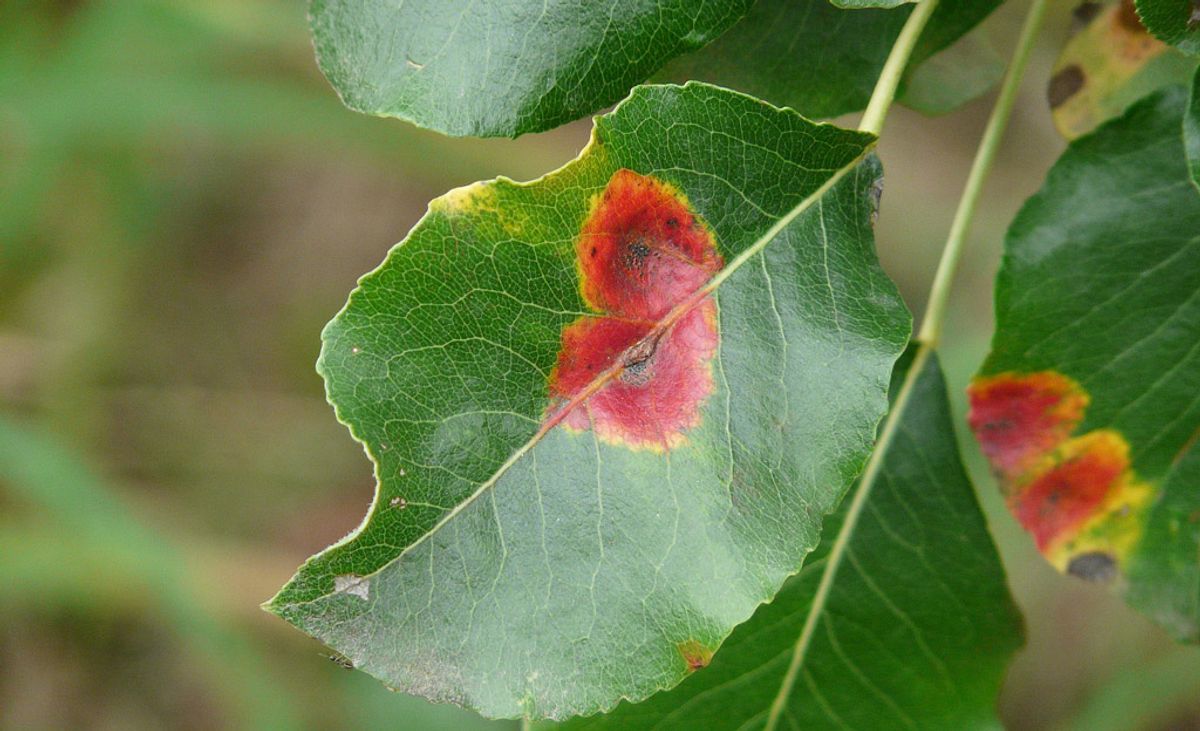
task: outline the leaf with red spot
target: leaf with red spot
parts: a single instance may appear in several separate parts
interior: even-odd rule
[[[597,197],[582,226],[576,245],[583,301],[598,313],[584,315],[564,329],[562,350],[550,378],[551,412],[548,418],[580,430],[591,428],[606,442],[662,451],[682,443],[687,430],[699,424],[701,405],[713,390],[712,359],[718,347],[717,315],[713,297],[703,289],[724,265],[711,230],[690,211],[686,200],[666,182],[620,168]]]
[[[379,486],[367,520],[346,539],[311,558],[268,607],[392,687],[475,708],[488,716],[561,718],[609,709],[621,698],[642,699],[704,666],[729,632],[776,592],[819,541],[820,527],[865,463],[886,404],[889,374],[909,335],[910,317],[875,259],[871,226],[881,174],[870,135],[818,124],[734,92],[693,84],[642,87],[610,114],[597,118],[592,141],[575,162],[530,184],[496,179],[443,195],[378,269],[362,279],[343,311],[327,327],[319,366],[332,404],[375,463]]]
[[[1051,563],[1075,576],[1108,583],[1182,639],[1200,640],[1200,425],[1200,196],[1190,180],[1182,133],[1187,94],[1175,86],[1141,100],[1122,115],[1072,143],[1050,173],[1043,189],[1028,202],[1009,229],[996,295],[997,329],[990,356],[969,389],[970,423],[999,480],[1010,509]]]
[[[923,731],[972,731],[999,728],[994,702],[1007,666],[1022,640],[1021,619],[1006,586],[1004,573],[957,451],[945,384],[935,355],[920,364],[905,356],[896,371],[894,384],[913,378],[911,396],[856,523],[847,520],[850,498],[825,523],[823,540],[799,575],[790,579],[775,599],[734,631],[709,664],[674,689],[637,704],[622,704],[610,714],[568,722],[560,731],[736,731],[765,728],[773,712],[777,729],[919,729]],[[839,542],[846,550],[840,563],[831,553]],[[817,591],[824,581],[828,592]]]

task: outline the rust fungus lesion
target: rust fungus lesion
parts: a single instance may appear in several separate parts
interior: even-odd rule
[[[1054,370],[1032,373],[1005,373],[977,378],[968,389],[970,409],[967,419],[1004,491],[1009,509],[1048,560],[1061,570],[1094,581],[1112,581],[1119,573],[1120,565],[1139,538],[1144,520],[1143,510],[1153,496],[1152,487],[1138,479],[1131,463],[1129,444],[1117,430],[1097,429],[1074,435],[1091,399],[1078,383]]]
[[[659,452],[684,444],[686,431],[700,424],[700,408],[714,387],[711,363],[718,345],[716,302],[702,289],[724,264],[712,232],[694,211],[682,193],[664,181],[621,168],[593,200],[575,244],[581,299],[594,314],[583,315],[563,329],[561,350],[548,383],[552,402],[546,420],[576,431],[592,430],[605,442]]]
[[[1051,370],[1028,374],[1004,373],[974,379],[968,389],[970,409],[968,421],[993,469],[1003,479],[1009,479],[1026,472],[1072,433],[1082,418],[1089,401],[1088,396],[1077,383],[1063,375]]]
[[[712,659],[714,651],[696,639],[689,639],[678,644],[677,649],[689,673],[708,667]]]

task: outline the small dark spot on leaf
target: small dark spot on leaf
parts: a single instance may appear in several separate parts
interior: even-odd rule
[[[590,251],[590,256],[595,257],[597,253],[597,247],[593,246]]]
[[[673,228],[677,228],[679,225],[678,219],[674,217],[670,217],[672,218],[668,218],[667,223],[668,227]]]
[[[870,219],[872,226],[876,223],[878,218],[880,209],[884,183],[882,176],[875,179],[872,183],[870,189],[871,210],[870,215]]]
[[[650,362],[650,358],[641,360],[626,364],[620,376],[620,380],[624,383],[634,386],[642,386],[648,383],[651,377]]]
[[[1083,88],[1085,81],[1084,73],[1079,65],[1071,65],[1061,70],[1052,77],[1048,85],[1047,98],[1052,109],[1059,107]]]
[[[649,245],[640,237],[631,241],[626,245],[623,258],[623,262],[626,268],[632,270],[639,270],[644,268],[646,259],[651,255],[652,251]]]
[[[648,383],[652,376],[652,362],[658,343],[659,338],[650,338],[640,342],[627,352],[622,363],[623,369],[620,375],[621,382],[635,386],[642,386]]]
[[[1117,566],[1116,559],[1111,555],[1102,551],[1093,551],[1077,555],[1070,560],[1067,571],[1071,575],[1089,581],[1101,583],[1111,582],[1117,576]]]
[[[353,662],[348,658],[338,653],[325,655],[328,659],[336,664],[340,667],[347,670],[353,670],[354,668]]]
[[[643,359],[630,363],[625,366],[626,370],[634,374],[639,374],[645,371],[648,365],[649,359]]]
[[[651,359],[656,352],[659,340],[661,336],[645,338],[638,342],[625,353],[624,359],[622,365],[627,368],[637,365],[643,365]]]
[[[1073,16],[1076,22],[1080,25],[1085,25],[1090,22],[1099,14],[1103,7],[1103,3],[1092,1],[1086,1],[1077,6],[1073,12]]]

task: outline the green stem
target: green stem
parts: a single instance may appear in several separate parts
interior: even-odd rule
[[[913,10],[892,47],[872,94],[858,129],[879,136],[889,109],[893,101],[899,84],[917,41],[938,4],[938,0],[922,0]]]
[[[898,419],[891,416],[902,412],[912,391],[912,385],[931,353],[923,349],[917,355],[885,423],[847,512],[847,517],[834,543],[800,636],[797,641],[787,670],[771,706],[763,731],[775,731],[794,687],[816,627],[817,621],[832,589],[838,566],[842,559],[854,527],[870,493],[870,488],[882,466],[882,455],[886,453],[897,430]],[[858,129],[878,136],[895,95],[901,77],[917,41],[937,5],[938,0],[923,0],[910,15],[892,47]]]
[[[993,164],[1019,90],[1037,34],[1043,21],[1048,4],[1046,0],[1034,0],[1025,19],[1010,65],[979,145],[946,242],[931,289],[922,325],[917,338],[923,345],[936,346],[941,335],[950,291],[984,182]]]
[[[992,163],[1025,70],[1032,45],[1045,14],[1047,0],[1034,0],[1017,43],[1009,70],[983,136],[942,257],[930,297],[930,307],[923,322],[914,359],[880,428],[878,440],[847,508],[845,518],[835,539],[784,677],[769,712],[763,731],[775,731],[794,687],[858,521],[865,507],[911,397],[916,381],[933,355],[945,305],[945,293],[952,279],[983,180]],[[914,11],[896,43],[874,92],[860,129],[878,134],[909,54],[936,1],[927,0]],[[906,36],[913,25],[917,30]]]
[[[764,731],[775,731],[796,682],[808,649],[830,594],[856,524],[868,500],[873,484],[882,468],[883,459],[898,431],[899,415],[904,411],[911,396],[914,384],[932,353],[930,348],[922,346],[918,351],[908,371],[881,431],[878,440],[846,512],[846,516],[828,556],[825,567],[783,680],[769,712]]]

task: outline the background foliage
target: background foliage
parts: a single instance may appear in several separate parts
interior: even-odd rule
[[[321,658],[322,649],[257,609],[302,559],[355,526],[371,497],[369,465],[329,413],[313,370],[320,328],[343,303],[347,290],[445,189],[498,174],[529,180],[573,157],[586,139],[588,122],[515,141],[457,140],[345,111],[315,70],[300,0],[58,0],[10,0],[0,6],[0,556],[0,727],[143,728],[464,728],[489,726],[465,713],[382,691],[374,680]],[[1190,728],[1200,717],[1200,652],[1176,645],[1102,588],[1061,579],[1043,562],[1004,509],[971,439],[961,443],[1029,628],[1029,644],[1009,673],[1000,710],[1014,729]],[[895,112],[880,151],[889,175],[878,235],[882,262],[917,312],[986,111],[987,99],[943,120]],[[991,328],[991,287],[1003,229],[1062,148],[1045,107],[1043,87],[1070,18],[1060,5],[984,201],[958,289],[942,358],[959,418],[962,388],[985,352]],[[987,25],[1000,41],[1011,39],[1025,3],[1011,0]]]

